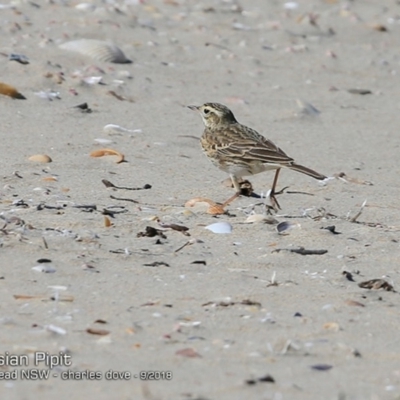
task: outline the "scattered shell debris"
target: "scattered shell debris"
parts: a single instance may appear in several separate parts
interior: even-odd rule
[[[2,170],[0,192],[0,239],[2,299],[2,353],[32,356],[37,351],[71,356],[72,366],[49,368],[49,382],[37,381],[28,387],[34,398],[62,392],[60,374],[115,373],[121,393],[149,400],[184,399],[318,397],[316,377],[335,399],[373,396],[383,399],[398,392],[400,374],[396,356],[398,302],[397,293],[400,216],[396,162],[400,141],[397,131],[400,30],[399,2],[325,1],[261,1],[219,0],[204,2],[177,0],[38,1],[14,0],[0,3],[2,37],[0,99],[2,106]],[[232,188],[232,178],[212,167],[202,156],[198,145],[204,127],[183,110],[183,104],[201,104],[206,101],[226,103],[245,125],[251,126],[293,155],[296,161],[330,177],[321,182],[283,168],[277,185],[281,210],[274,210],[261,190],[272,187],[274,170],[240,180],[240,196],[229,203],[238,187]],[[21,368],[3,364],[0,373],[6,391],[22,393],[27,385],[3,377]],[[170,383],[157,385],[123,378],[126,373]],[[108,379],[100,379],[98,392],[110,392]],[[373,376],[364,392],[360,384],[366,376]],[[231,146],[246,159],[246,150]]]

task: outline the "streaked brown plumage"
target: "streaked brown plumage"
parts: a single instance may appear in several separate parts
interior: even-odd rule
[[[325,176],[313,170],[298,164],[282,150],[269,140],[254,130],[238,123],[232,112],[224,105],[217,103],[206,103],[201,106],[189,106],[190,109],[198,111],[202,117],[205,127],[201,140],[201,145],[205,154],[220,169],[230,174],[236,194],[229,199],[223,204],[227,204],[240,195],[239,178],[270,170],[276,170],[275,177],[270,196],[272,200],[279,207],[274,195],[280,169],[284,167],[303,173],[319,180],[324,180]]]

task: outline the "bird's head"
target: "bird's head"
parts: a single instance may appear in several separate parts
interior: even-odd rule
[[[200,106],[188,106],[188,108],[198,111],[200,114],[207,129],[208,128],[215,128],[226,125],[229,125],[237,122],[233,114],[230,109],[223,105],[218,103],[206,103]]]

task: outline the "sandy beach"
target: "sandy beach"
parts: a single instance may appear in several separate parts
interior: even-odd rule
[[[1,147],[0,228],[1,292],[0,396],[5,399],[109,399],[180,400],[285,399],[380,400],[400,398],[399,293],[399,233],[400,229],[398,164],[400,151],[400,7],[397,2],[320,0],[288,2],[273,0],[209,0],[21,1],[0,3],[0,63]],[[221,203],[234,192],[222,182],[228,177],[203,155],[198,141],[204,128],[200,117],[186,106],[218,101],[231,109],[239,121],[266,136],[299,162],[330,177],[323,183],[289,170],[282,169],[278,188],[289,187],[279,198],[281,211],[267,215],[266,199],[242,196],[226,208],[227,215],[208,215],[206,202],[184,207],[189,200],[201,197]],[[256,194],[266,193],[271,186],[274,173],[267,172],[249,177]],[[205,227],[218,222],[229,223],[231,233],[214,233]],[[84,39],[98,41],[73,43],[75,51],[67,49],[68,43]],[[279,233],[276,225],[284,221],[287,228]],[[50,375],[36,376],[38,369]]]

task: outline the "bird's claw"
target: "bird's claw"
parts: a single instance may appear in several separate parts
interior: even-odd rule
[[[281,190],[277,192],[273,191],[273,195],[275,196],[279,195],[284,194],[285,190],[289,188],[289,186],[287,186],[281,189]]]
[[[277,212],[282,209],[281,208],[279,203],[275,196],[281,194],[282,194],[284,189],[283,188],[281,192],[275,193],[271,188],[267,193],[266,198],[269,198],[270,200],[272,209],[276,212]]]

